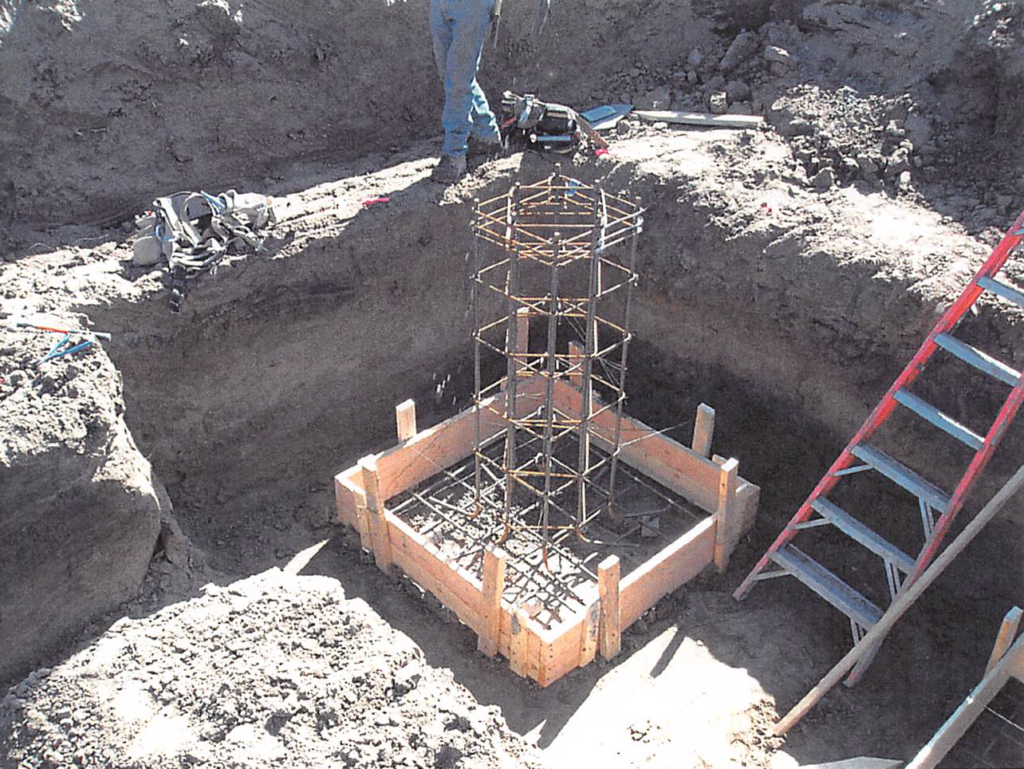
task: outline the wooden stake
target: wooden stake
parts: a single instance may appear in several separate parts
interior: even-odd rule
[[[738,486],[738,459],[730,458],[721,466],[720,471],[716,519],[715,565],[720,574],[726,570],[732,552],[738,542],[738,522],[735,515],[736,503],[736,493]]]
[[[595,601],[586,611],[581,629],[581,643],[579,667],[584,667],[594,660],[597,652],[600,623],[600,601]]]
[[[601,656],[609,661],[618,654],[621,648],[620,610],[619,599],[620,564],[618,557],[613,555],[605,559],[598,567],[598,578],[600,602],[600,615],[599,644]]]
[[[498,548],[488,548],[484,555],[482,578],[482,598],[483,628],[478,637],[478,650],[489,657],[493,657],[498,653],[502,611],[502,599],[505,583],[506,554]]]
[[[891,604],[877,623],[804,697],[773,729],[778,736],[784,734],[793,726],[856,664],[860,657],[882,639],[924,591],[946,568],[951,562],[1024,484],[1024,466],[1021,466],[1014,475],[994,496],[975,517],[922,574],[920,578]]]
[[[692,451],[706,458],[710,456],[712,440],[715,423],[715,409],[701,402],[697,409],[692,442]]]
[[[367,500],[366,514],[373,554],[378,568],[386,574],[391,575],[393,561],[392,559],[384,501],[381,496],[379,477],[375,455],[371,455],[358,461],[362,471],[362,478]]]
[[[995,643],[985,670],[986,676],[991,672],[1013,642],[1018,630],[1022,616],[1021,608],[1014,606],[1008,611],[1003,620]]]
[[[416,408],[414,400],[410,399],[396,406],[396,419],[398,439],[400,443],[407,441],[416,435],[417,431]]]
[[[527,612],[522,608],[517,608],[513,615],[512,620],[509,663],[512,670],[515,674],[525,677],[528,675],[528,642],[529,634],[527,625],[529,620]]]
[[[357,498],[356,505],[356,527],[360,537],[360,544],[362,549],[369,553],[373,553],[373,544],[371,536],[371,525],[369,519],[369,514],[365,503],[361,500]]]

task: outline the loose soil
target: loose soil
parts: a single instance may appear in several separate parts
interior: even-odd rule
[[[74,766],[76,748],[122,756],[166,710],[188,750],[205,760],[252,761],[228,735],[312,767],[362,732],[342,715],[317,729],[335,699],[325,682],[350,667],[347,647],[324,643],[351,613],[365,663],[387,676],[422,650],[423,676],[473,714],[462,687],[540,749],[547,764],[788,767],[861,754],[910,757],[978,680],[1002,615],[1021,596],[1019,503],[998,519],[901,622],[859,687],[834,691],[780,744],[769,727],[848,647],[846,622],[798,585],[776,580],[737,604],[729,594],[786,521],[1019,210],[1022,53],[1018,2],[697,2],[586,0],[555,11],[542,41],[530,40],[527,4],[511,3],[499,52],[486,54],[481,79],[494,100],[504,87],[585,108],[598,103],[758,113],[768,120],[764,131],[697,130],[624,123],[608,156],[568,160],[564,172],[641,202],[647,210],[628,389],[629,413],[687,443],[697,402],[718,409],[715,452],[740,458],[744,476],[763,487],[760,518],[723,577],[708,575],[667,599],[629,635],[615,663],[583,669],[542,691],[477,655],[471,633],[379,574],[334,524],[331,477],[360,458],[393,443],[393,405],[412,396],[425,427],[467,406],[469,395],[469,203],[552,174],[552,159],[529,153],[474,163],[469,177],[446,191],[427,180],[437,152],[440,91],[429,54],[425,0],[304,2],[0,0],[0,300],[3,310],[48,313],[55,321],[113,332],[113,341],[37,366],[54,336],[0,326],[0,679],[15,686],[0,715],[0,765]],[[131,266],[131,218],[159,193],[233,187],[276,195],[282,215],[262,254],[234,256],[192,286],[180,316],[168,313],[165,272]],[[399,725],[379,724],[380,748],[400,741],[386,765],[444,754],[447,739],[469,762],[472,745],[527,757],[494,719],[493,741],[437,730],[429,701],[405,723],[385,684],[366,695],[394,707]],[[267,582],[282,627],[265,620],[271,604],[214,627],[201,618],[228,599],[201,585],[234,583],[278,567],[304,576]],[[964,337],[1019,368],[1022,312],[993,304],[965,320]],[[990,419],[1005,392],[944,365],[932,388],[972,420]],[[929,429],[909,426],[888,438],[909,463],[939,480],[963,460]],[[104,683],[84,671],[96,649],[119,650],[127,636],[151,639],[107,663],[134,715],[114,719]],[[1016,424],[968,507],[974,510],[1013,470],[1023,441]],[[201,707],[220,688],[254,692],[251,712],[234,722]],[[277,735],[276,709],[288,701],[270,663],[287,668],[316,707],[292,711]],[[254,635],[253,650],[312,640],[253,664],[225,646],[234,635]],[[171,664],[176,623],[195,626],[189,666]],[[889,516],[895,541],[920,537],[916,511]],[[879,508],[891,501],[875,486],[857,493]],[[384,622],[351,603],[361,597]],[[423,732],[423,751],[406,739]]]

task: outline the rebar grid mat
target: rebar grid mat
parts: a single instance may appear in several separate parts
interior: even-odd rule
[[[481,578],[484,550],[500,542],[507,556],[504,601],[525,608],[542,624],[549,628],[580,610],[593,596],[597,564],[610,553],[620,557],[624,576],[709,515],[623,463],[618,490],[621,517],[607,525],[594,520],[585,527],[585,538],[576,535],[574,525],[564,526],[549,540],[546,564],[544,558],[545,542],[537,528],[526,526],[507,531],[502,513],[506,488],[504,475],[485,470],[484,503],[479,514],[475,514],[474,458],[469,458],[389,501],[389,510],[431,541],[445,559]],[[502,436],[497,436],[482,447],[489,468],[500,464],[505,452]],[[557,501],[557,518],[564,522],[572,521],[573,487],[565,488]],[[516,514],[527,520],[540,514],[538,502],[528,494],[520,496]],[[519,434],[517,450],[536,459],[539,438]],[[560,448],[563,454],[576,450],[574,435],[569,435]]]
[[[565,176],[559,167],[551,177],[531,185],[516,184],[509,192],[476,204],[472,226],[475,238],[473,287],[475,398],[477,434],[474,456],[474,503],[470,516],[476,518],[488,507],[483,490],[501,477],[505,494],[500,510],[504,542],[514,530],[540,534],[542,560],[546,565],[551,551],[569,533],[586,540],[585,528],[602,515],[615,519],[618,452],[625,391],[632,291],[636,281],[637,238],[642,230],[643,210],[636,204]],[[492,457],[484,450],[481,424],[484,400],[503,391],[500,408],[489,407],[504,425],[504,455]],[[554,405],[554,384],[561,378],[580,388],[581,400],[578,414]],[[482,380],[483,359],[487,356],[503,361],[506,374],[500,381],[486,387]],[[543,396],[520,394],[519,383],[533,377],[543,385]],[[531,350],[530,321],[545,327],[544,343]],[[594,421],[611,410],[614,429],[599,436]],[[539,445],[526,452],[516,437],[521,432]],[[575,435],[575,457],[562,451],[561,445]],[[615,246],[629,242],[626,255],[615,255]],[[605,457],[595,459],[597,443],[607,449]]]

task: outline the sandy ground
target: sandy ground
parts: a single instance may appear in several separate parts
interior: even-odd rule
[[[429,183],[439,92],[423,42],[424,3],[334,3],[317,9],[180,0],[144,16],[131,2],[0,4],[0,236],[3,310],[32,310],[115,333],[113,343],[35,369],[51,338],[0,328],[0,638],[6,646],[0,677],[14,683],[43,662],[72,681],[78,673],[70,650],[104,643],[106,627],[125,613],[156,633],[166,605],[187,616],[202,583],[233,581],[277,566],[330,579],[346,597],[364,601],[484,705],[498,705],[512,730],[536,742],[553,766],[581,760],[625,766],[789,766],[871,753],[906,758],[925,740],[978,678],[1002,613],[1021,598],[1019,568],[994,569],[1020,541],[1019,508],[997,523],[909,615],[858,689],[836,691],[780,746],[768,726],[846,650],[845,623],[795,584],[761,589],[740,605],[729,594],[856,427],[1020,207],[1013,163],[998,158],[1015,133],[1020,74],[1015,3],[737,3],[730,9],[689,4],[610,2],[553,15],[547,47],[526,39],[524,9],[512,10],[502,50],[485,60],[488,91],[530,87],[580,107],[606,100],[701,111],[715,105],[766,115],[766,131],[736,132],[625,125],[605,159],[577,158],[566,171],[642,200],[648,209],[629,411],[685,441],[698,401],[719,408],[717,452],[740,457],[745,475],[763,487],[761,518],[725,577],[703,579],[663,603],[612,666],[591,666],[542,691],[475,655],[472,635],[389,583],[351,549],[332,523],[331,476],[361,456],[392,443],[392,405],[416,397],[422,425],[447,417],[467,402],[469,201],[551,173],[551,160],[528,153],[485,163],[450,191]],[[180,317],[166,311],[166,275],[130,266],[131,214],[170,188],[233,185],[280,196],[283,213],[263,255],[234,258],[193,286]],[[988,306],[966,332],[1020,367],[1019,313]],[[913,428],[901,438],[905,455],[939,474],[952,472],[959,458]],[[387,22],[397,53],[387,70],[414,73],[399,84],[367,50],[361,31]],[[972,416],[998,405],[998,393],[970,380],[947,388]],[[978,495],[991,492],[1010,471],[1022,440],[1015,431]],[[8,718],[6,765],[19,765],[21,720]],[[62,716],[42,699],[35,718],[59,723]],[[239,83],[261,82],[259,110]],[[915,522],[896,522],[895,536],[910,536]],[[298,585],[284,587],[300,605],[309,599]],[[113,728],[105,738],[115,750],[126,736]],[[297,81],[324,98],[294,94]],[[382,194],[390,204],[362,206]]]

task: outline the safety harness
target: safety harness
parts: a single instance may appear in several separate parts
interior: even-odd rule
[[[186,281],[208,271],[213,271],[224,256],[248,247],[257,252],[263,249],[263,239],[256,234],[259,229],[276,224],[272,198],[254,193],[240,194],[232,190],[216,196],[203,192],[182,192],[156,199],[149,210],[136,219],[138,235],[134,245],[133,263],[140,266],[151,266],[167,260],[171,279],[170,310],[179,312],[185,295]]]

